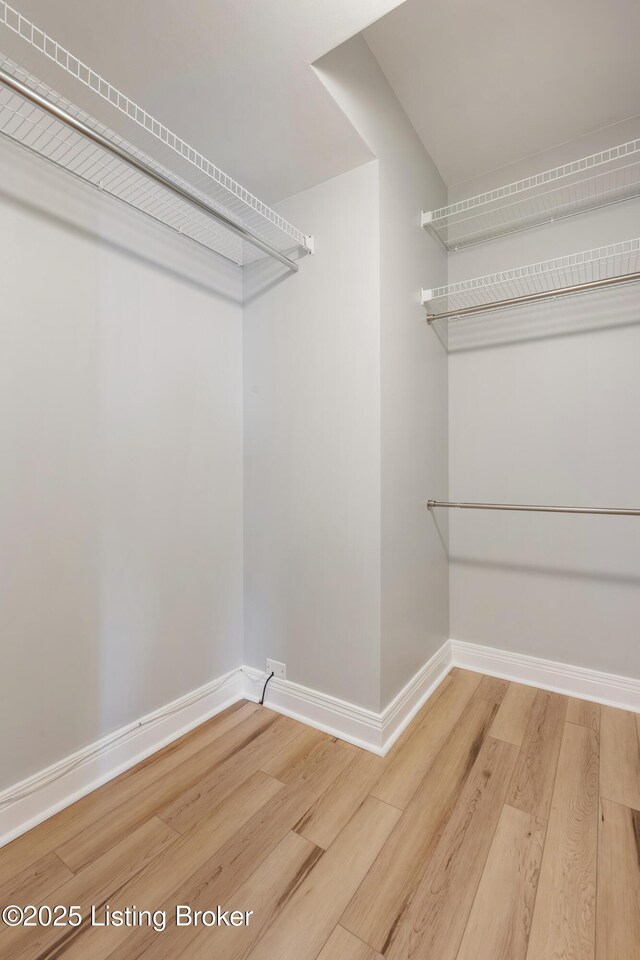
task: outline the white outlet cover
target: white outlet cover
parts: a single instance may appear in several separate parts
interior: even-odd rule
[[[274,673],[275,677],[283,680],[286,679],[286,664],[281,662],[270,659],[266,659],[266,669],[268,674]]]

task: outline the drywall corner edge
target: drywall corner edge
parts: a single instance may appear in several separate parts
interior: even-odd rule
[[[385,755],[415,715],[436,690],[451,668],[450,644],[445,643],[420,669],[382,712],[377,713],[287,680],[271,679],[266,691],[265,706],[287,716],[381,756]],[[246,678],[245,697],[255,702],[259,700],[267,676],[264,672],[244,665],[242,669]]]

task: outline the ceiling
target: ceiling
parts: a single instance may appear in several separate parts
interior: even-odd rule
[[[636,0],[408,0],[364,31],[365,38],[447,185],[453,185],[640,113],[640,3]]]
[[[82,0],[12,0],[19,10],[265,201],[271,204],[370,160],[372,154],[309,65],[361,30],[446,183],[451,186],[640,112],[640,59],[636,47],[640,29],[640,3],[636,0],[405,0],[262,0]],[[42,78],[92,112],[99,114],[100,105],[73,95],[61,70],[47,62]],[[26,45],[0,27],[0,51],[20,60]]]
[[[137,102],[266,202],[272,203],[339,174],[372,158],[369,150],[332,99],[310,64],[395,6],[398,0],[180,0],[111,0],[11,0],[21,13]],[[27,46],[0,27],[0,50],[17,60]],[[52,65],[46,76],[39,77],[71,97],[64,73]],[[99,114],[101,105],[76,99],[80,106]]]

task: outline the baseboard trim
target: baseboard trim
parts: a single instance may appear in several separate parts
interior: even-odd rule
[[[640,680],[607,673],[467,642],[449,640],[452,665],[489,675],[526,684],[566,695],[640,713]]]
[[[246,682],[241,668],[237,668],[155,711],[99,740],[0,793],[0,847],[25,832],[199,725],[243,697]]]
[[[385,754],[454,665],[459,667],[640,713],[640,680],[624,677],[466,642],[447,640],[380,714],[290,681],[270,680],[265,706],[381,756]],[[244,665],[218,678],[0,793],[0,847],[184,734],[243,697],[258,702],[266,676],[265,672]]]
[[[97,741],[0,793],[0,848],[14,839],[170,743],[240,699],[259,700],[266,675],[261,671],[245,666],[236,669]],[[447,674],[451,665],[449,645],[445,644],[421,669],[380,714],[292,682],[273,679],[269,685],[266,707],[383,756]]]
[[[471,643],[450,639],[433,655],[380,714],[289,680],[271,679],[265,703],[269,708],[383,757],[454,665],[459,667],[640,713],[640,680]],[[246,665],[237,668],[110,735],[0,793],[0,847],[165,746],[240,699],[259,701],[266,674]]]
[[[382,755],[386,754],[423,705],[428,701],[452,668],[451,652],[449,643],[444,643],[395,697],[382,713]]]
[[[278,712],[381,756],[385,755],[400,734],[442,681],[451,668],[450,646],[446,642],[415,675],[382,712],[378,713],[290,681],[273,678],[268,685],[265,705]],[[245,665],[243,669],[247,683],[244,695],[255,702],[259,700],[266,677],[264,672]]]
[[[275,677],[269,682],[264,704],[270,709],[363,748],[380,752],[375,747],[379,722],[379,716],[374,712],[288,680],[281,680]],[[245,696],[250,700],[258,703],[267,676],[266,672],[244,665],[243,670],[246,679]]]

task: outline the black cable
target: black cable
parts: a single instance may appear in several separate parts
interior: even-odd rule
[[[263,690],[262,695],[259,701],[259,704],[263,705],[264,703],[264,699],[267,686],[269,682],[273,677],[275,675],[273,671],[272,671],[270,675],[265,682]]]

